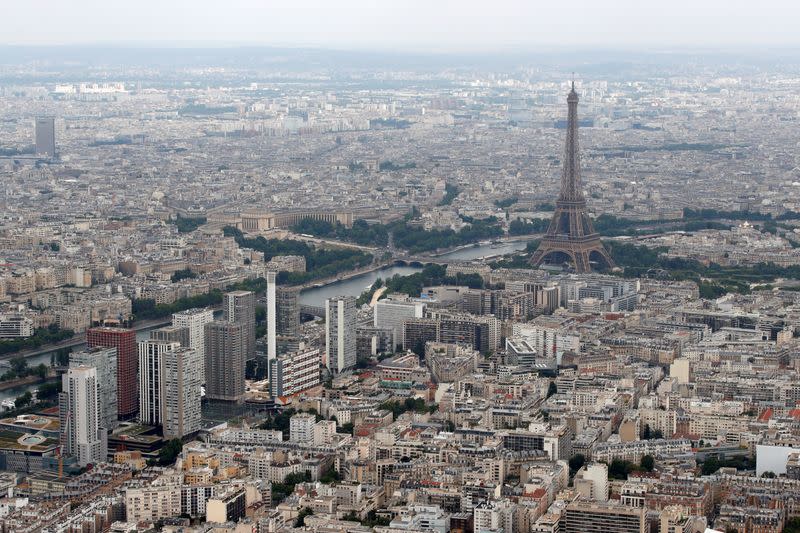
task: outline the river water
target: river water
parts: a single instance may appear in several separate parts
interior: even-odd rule
[[[450,259],[460,261],[474,260],[484,258],[495,257],[508,254],[525,249],[529,241],[514,241],[496,244],[473,246],[440,255],[437,259]]]
[[[422,268],[409,266],[393,266],[384,268],[357,276],[344,280],[334,282],[326,285],[305,290],[300,295],[300,302],[306,305],[323,306],[326,299],[337,296],[351,296],[358,297],[365,290],[370,287],[378,278],[387,279],[395,275],[406,276],[419,272]]]

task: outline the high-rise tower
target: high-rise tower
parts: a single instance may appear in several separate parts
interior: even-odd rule
[[[241,323],[243,328],[244,352],[246,360],[251,360],[255,358],[255,294],[250,291],[237,290],[223,294],[223,320],[232,323]]]
[[[267,355],[268,363],[276,358],[277,353],[276,346],[276,326],[277,322],[276,287],[276,272],[271,271],[266,273],[267,285],[266,295],[267,307],[266,317],[267,325]]]
[[[161,422],[165,439],[182,438],[187,435],[199,431],[201,426],[201,387],[200,370],[203,366],[202,356],[193,348],[182,348],[164,352],[162,358],[162,371],[161,380],[163,389]]]
[[[173,314],[172,319],[172,325],[183,328],[188,328],[189,332],[189,337],[187,346],[196,350],[200,356],[202,362],[205,352],[205,333],[204,328],[205,324],[214,321],[213,310],[208,308],[193,308]],[[205,370],[204,365],[201,365],[200,372],[201,383],[205,383]]]
[[[164,382],[163,374],[164,370],[164,358],[166,353],[180,348],[180,343],[152,340],[140,341],[138,345],[139,365],[139,419],[142,423],[150,425],[161,425],[163,412]]]
[[[325,325],[326,339],[326,363],[328,368],[332,373],[337,374],[355,367],[357,361],[356,344],[356,300],[351,296],[338,296],[326,300],[326,321]]]
[[[245,368],[246,364],[245,349],[246,344],[245,335],[245,327],[241,322],[215,321],[205,324],[205,357],[206,399],[241,403],[245,395]]]
[[[570,261],[578,273],[590,272],[592,262],[600,263],[609,268],[614,267],[614,262],[602,244],[586,211],[586,201],[582,191],[581,182],[578,137],[578,120],[577,116],[578,98],[573,82],[572,89],[567,97],[568,107],[568,123],[560,194],[556,203],[555,211],[547,231],[531,260],[531,265],[538,266],[546,262],[559,264]]]
[[[102,426],[97,368],[81,366],[71,367],[62,376],[62,391],[59,395],[60,438],[63,454],[76,457],[77,461],[80,466],[106,461],[107,457],[107,430]]]
[[[138,367],[138,361],[136,339],[136,332],[132,329],[112,327],[95,327],[87,330],[86,335],[88,348],[101,347],[117,348],[117,395],[118,417],[124,420],[132,418],[137,412],[139,408],[137,379]]]
[[[35,121],[35,154],[41,156],[46,156],[51,158],[56,155],[55,138],[55,126],[53,117],[37,117]]]
[[[69,368],[84,367],[92,367],[96,369],[97,375],[100,416],[100,425],[107,430],[114,430],[118,425],[118,361],[117,349],[113,347],[106,348],[102,347],[95,347],[79,352],[74,352],[69,355]]]

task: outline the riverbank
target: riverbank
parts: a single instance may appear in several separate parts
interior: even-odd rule
[[[69,339],[61,342],[47,345],[43,345],[35,349],[4,354],[0,356],[0,360],[8,360],[20,357],[27,359],[65,348],[70,348],[82,345],[86,343],[86,332],[75,335]],[[140,321],[134,324],[133,329],[138,331],[164,325],[171,324],[171,317]]]
[[[326,278],[310,281],[302,285],[299,285],[300,290],[303,291],[323,287],[337,282],[344,281],[389,267],[393,264],[389,261],[370,265],[370,266],[360,269],[339,274]]]
[[[0,391],[5,391],[13,388],[26,386],[34,384],[43,384],[48,382],[57,380],[57,376],[54,370],[51,375],[49,372],[47,377],[43,378],[34,375],[17,378],[12,380],[0,381]]]

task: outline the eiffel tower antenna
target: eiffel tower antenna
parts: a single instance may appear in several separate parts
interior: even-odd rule
[[[576,272],[583,273],[592,271],[592,262],[599,263],[608,268],[613,268],[615,264],[600,240],[588,215],[581,182],[578,135],[578,121],[577,110],[579,98],[574,86],[574,75],[572,87],[567,97],[568,109],[568,116],[564,158],[561,181],[561,187],[554,214],[547,231],[531,260],[532,266],[539,266],[544,263],[562,264],[568,262],[572,264]]]

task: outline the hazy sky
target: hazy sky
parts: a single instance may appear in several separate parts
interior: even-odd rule
[[[0,44],[146,43],[155,44],[245,44],[452,51],[513,48],[532,48],[538,45],[669,46],[800,45],[800,0],[331,0],[3,0],[0,6]]]

